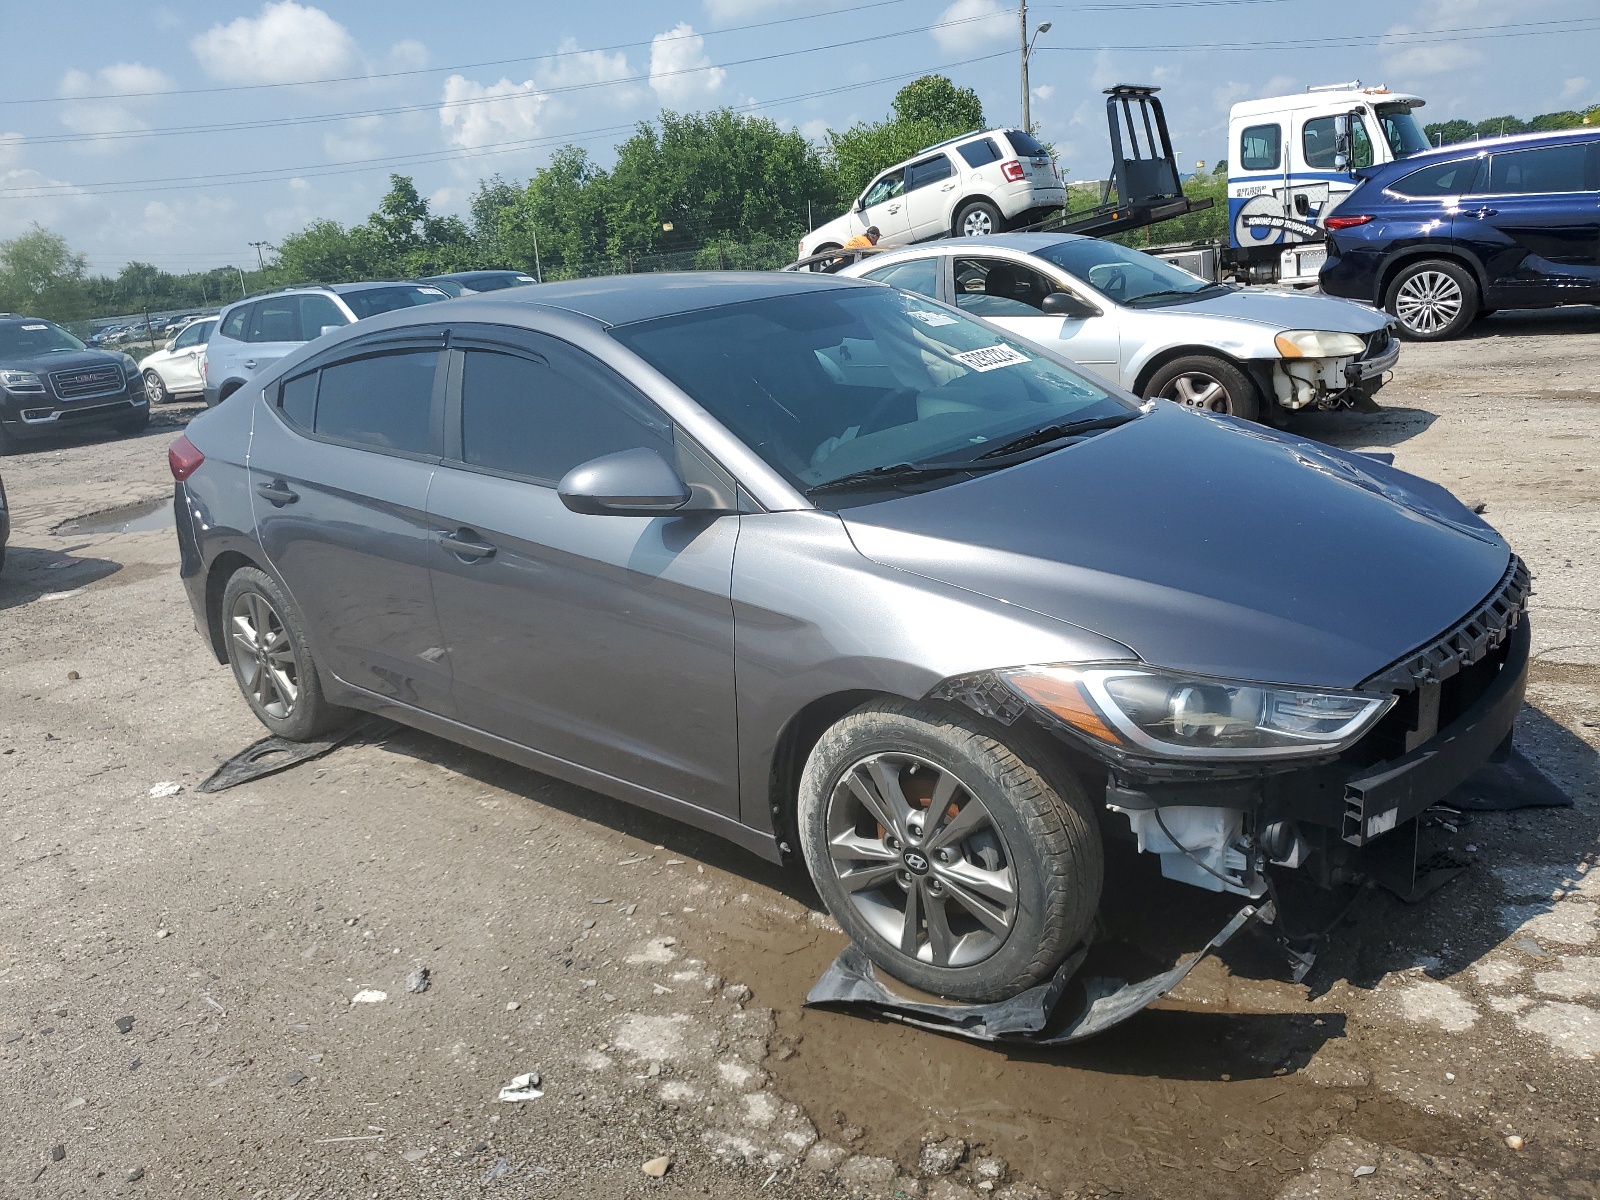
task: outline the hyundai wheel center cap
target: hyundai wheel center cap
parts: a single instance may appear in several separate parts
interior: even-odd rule
[[[927,857],[917,850],[906,850],[903,855],[903,861],[907,869],[914,874],[919,876],[927,874],[930,865]]]

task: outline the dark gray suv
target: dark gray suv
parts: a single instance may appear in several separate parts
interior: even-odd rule
[[[135,433],[147,426],[149,414],[145,385],[137,364],[128,354],[92,349],[67,330],[47,320],[6,313],[0,314],[0,454],[11,453],[26,441],[82,423],[107,423],[124,433]]]
[[[1054,355],[920,295],[834,276],[774,273],[633,276],[542,285],[379,317],[290,353],[255,386],[197,418],[171,449],[183,575],[200,631],[269,730],[305,739],[364,708],[692,823],[774,859],[803,859],[831,913],[878,964],[926,992],[988,1002],[1047,979],[1088,933],[1101,901],[1105,838],[1123,838],[1158,858],[1164,875],[1206,889],[1260,899],[1273,876],[1297,871],[1326,883],[1358,869],[1367,843],[1409,836],[1419,815],[1509,739],[1528,673],[1527,572],[1498,534],[1441,488],[1370,459],[1233,419],[1135,399]]]

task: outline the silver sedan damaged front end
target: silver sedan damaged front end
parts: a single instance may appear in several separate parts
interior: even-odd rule
[[[1363,337],[1353,333],[1312,330],[1291,330],[1278,334],[1273,342],[1280,358],[1261,363],[1273,396],[1281,408],[1292,411],[1366,407],[1371,404],[1373,396],[1399,359],[1400,347],[1390,328]]]

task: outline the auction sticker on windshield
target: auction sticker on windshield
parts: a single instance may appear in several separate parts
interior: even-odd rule
[[[1005,345],[997,345],[952,354],[954,359],[971,369],[980,373],[1016,364],[1030,361],[1028,357]]]
[[[957,318],[949,314],[941,312],[928,310],[912,309],[908,311],[910,316],[928,326],[935,327],[953,324],[957,323]]]

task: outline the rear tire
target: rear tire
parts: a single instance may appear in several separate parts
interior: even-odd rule
[[[1480,292],[1476,281],[1468,270],[1453,262],[1442,259],[1429,259],[1407,265],[1392,281],[1386,294],[1384,308],[1398,321],[1402,336],[1413,341],[1441,341],[1457,337],[1473,321],[1479,309]]]
[[[999,209],[989,201],[977,200],[968,203],[961,208],[954,221],[953,231],[956,237],[974,237],[1000,233],[1005,229],[1004,219]]]
[[[1048,979],[1089,931],[1098,907],[1103,877],[1103,851],[1091,806],[1076,779],[994,736],[985,726],[959,712],[888,699],[863,705],[825,732],[807,760],[800,787],[798,817],[803,854],[823,901],[851,938],[886,972],[920,990],[973,1003],[1003,1000]]]
[[[1176,359],[1159,369],[1147,382],[1142,393],[1145,398],[1163,398],[1199,411],[1231,415],[1248,420],[1260,420],[1261,399],[1255,384],[1240,370],[1227,360],[1207,355],[1192,355]]]
[[[222,632],[236,681],[255,715],[274,735],[293,741],[307,741],[347,721],[352,713],[326,700],[297,609],[273,578],[257,568],[244,567],[232,574],[225,588],[221,608]]]

